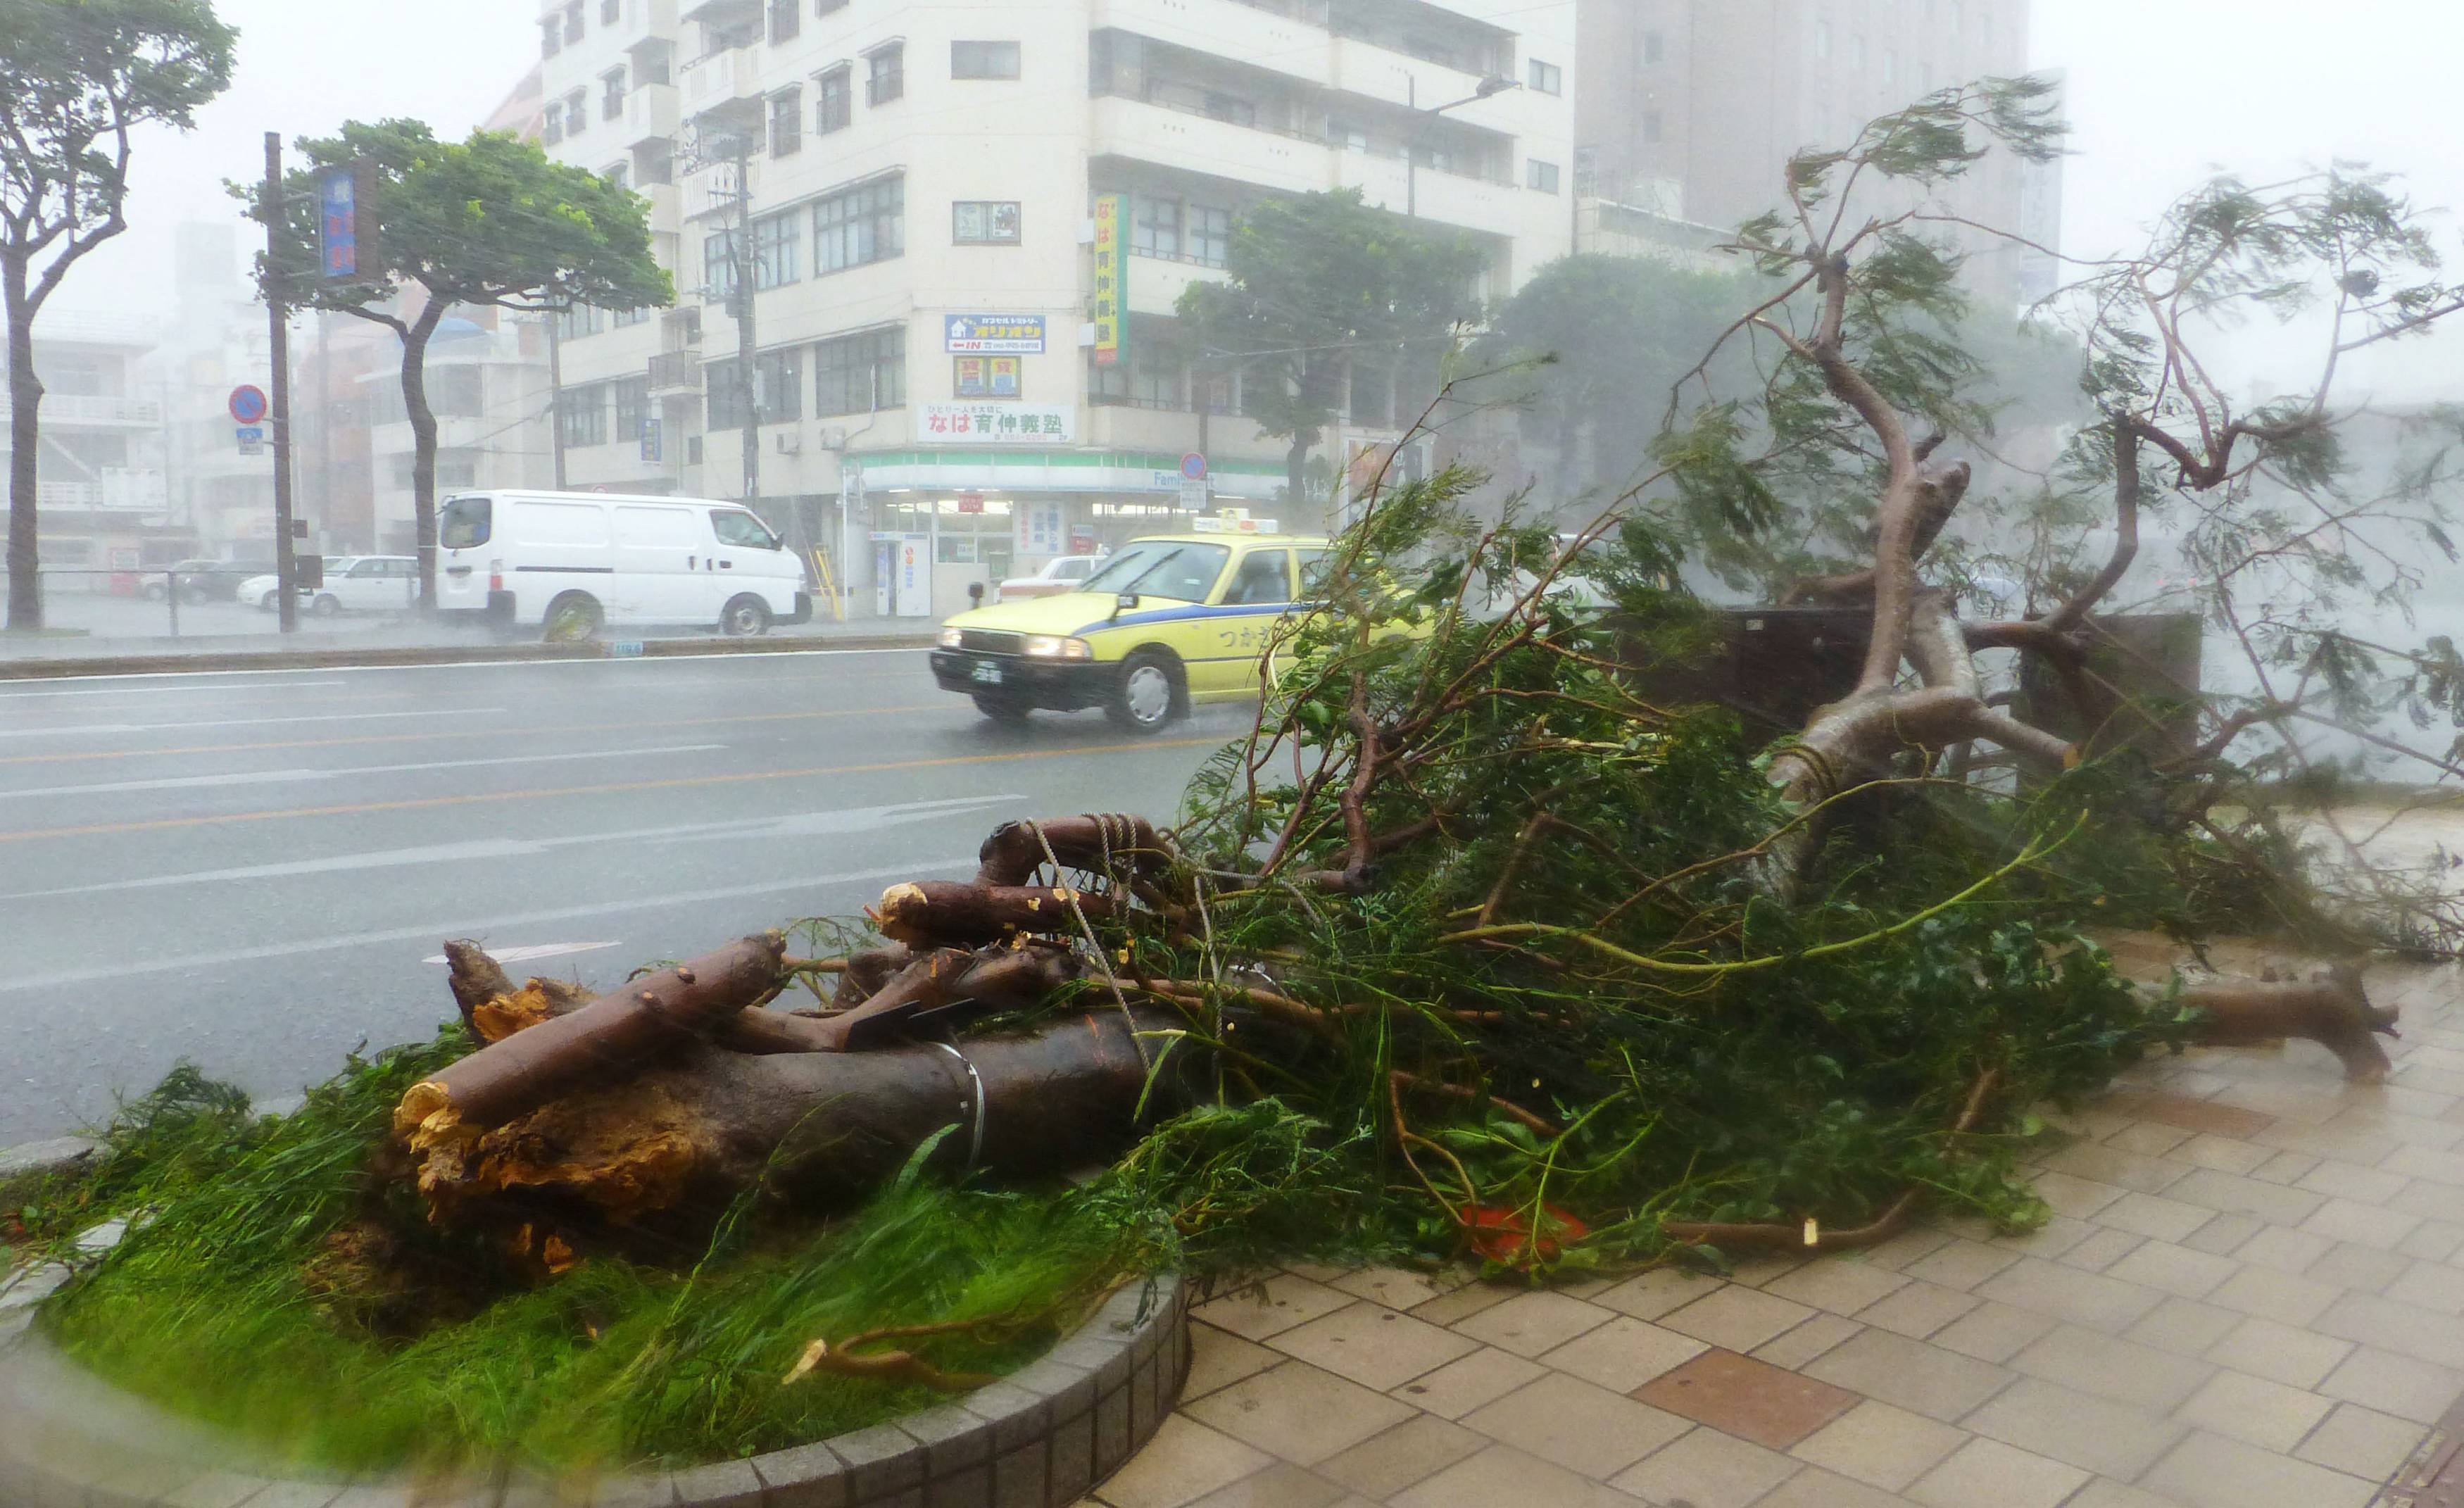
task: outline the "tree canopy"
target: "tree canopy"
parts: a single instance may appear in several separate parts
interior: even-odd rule
[[[188,129],[196,110],[229,86],[236,35],[206,0],[0,0],[0,287],[6,290],[13,457],[10,483],[9,627],[41,627],[36,523],[36,461],[41,388],[32,359],[32,326],[38,312],[79,258],[123,230],[133,132],[150,122]]]
[[[338,136],[297,142],[310,166],[293,172],[275,255],[259,263],[260,285],[295,306],[330,310],[387,325],[405,340],[404,391],[415,436],[414,484],[423,602],[434,601],[435,426],[424,391],[426,343],[448,310],[458,304],[548,313],[583,305],[614,309],[663,307],[673,302],[672,282],[651,254],[646,200],[586,170],[551,161],[538,144],[507,133],[478,131],[462,142],[439,141],[422,121],[346,122]],[[316,172],[363,160],[376,164],[384,251],[382,276],[358,283],[318,285]],[[424,295],[417,312],[404,314],[397,301],[407,286]]]
[[[1266,434],[1289,441],[1288,484],[1293,499],[1302,498],[1309,453],[1342,412],[1345,376],[1354,360],[1405,368],[1433,368],[1452,339],[1451,330],[1477,313],[1476,280],[1485,255],[1470,240],[1369,208],[1357,189],[1263,202],[1237,224],[1227,256],[1227,283],[1194,282],[1181,296],[1177,313],[1194,328],[1209,358],[1243,370],[1246,408]]]

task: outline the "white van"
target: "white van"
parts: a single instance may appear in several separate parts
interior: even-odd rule
[[[753,512],[738,503],[649,495],[503,491],[454,494],[440,508],[437,596],[443,612],[480,616],[504,628],[535,629],[577,612],[587,626],[711,625],[734,635],[760,634],[776,623],[803,623],[813,613],[803,564]]]

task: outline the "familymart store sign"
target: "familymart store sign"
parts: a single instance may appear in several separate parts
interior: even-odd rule
[[[939,439],[928,430],[919,434],[919,448],[863,457],[863,474],[866,491],[905,490],[944,492],[1053,492],[1178,495],[1182,479],[1176,457],[1142,451],[1001,448],[998,432],[988,442],[960,440],[965,448],[938,449]],[[1210,479],[1218,499],[1269,503],[1277,497],[1286,476],[1280,466],[1218,462]]]

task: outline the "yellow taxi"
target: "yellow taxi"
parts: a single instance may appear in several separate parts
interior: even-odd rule
[[[981,608],[949,619],[930,658],[936,682],[945,690],[969,696],[985,717],[1016,723],[1037,709],[1067,711],[1101,707],[1118,726],[1152,733],[1198,704],[1255,697],[1260,689],[1261,663],[1272,627],[1290,612],[1331,544],[1326,538],[1278,535],[1270,523],[1237,516],[1199,521],[1199,532],[1140,537],[1112,554],[1075,591]]]

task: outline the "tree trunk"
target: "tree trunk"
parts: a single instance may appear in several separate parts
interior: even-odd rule
[[[7,628],[33,632],[44,626],[38,546],[38,477],[39,410],[44,391],[33,365],[32,330],[35,310],[29,306],[28,267],[23,259],[11,257],[0,265],[0,283],[5,285],[11,441],[7,557],[8,599]]]
[[[432,295],[404,339],[402,387],[414,440],[413,493],[420,613],[432,615],[435,610],[437,536],[436,499],[437,424],[425,386],[425,357],[429,340],[448,310],[446,302]]]
[[[1308,500],[1305,472],[1307,460],[1311,447],[1307,432],[1294,436],[1287,449],[1287,483],[1291,507],[1296,510],[1303,508]]]

